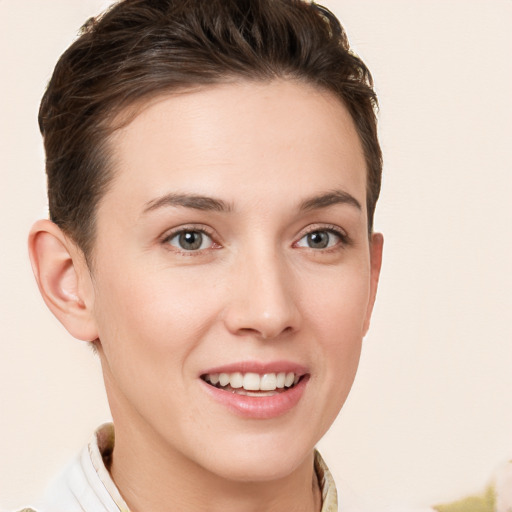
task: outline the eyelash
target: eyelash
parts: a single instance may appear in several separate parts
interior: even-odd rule
[[[180,227],[164,235],[161,241],[162,245],[166,246],[168,250],[171,250],[185,256],[194,256],[202,254],[207,251],[221,248],[221,245],[215,241],[215,236],[212,230],[207,229],[203,226],[198,226],[190,225]],[[352,244],[352,242],[349,236],[337,226],[333,225],[316,225],[311,227],[304,231],[300,236],[292,245],[294,247],[299,247],[317,252],[331,252]],[[206,236],[212,240],[211,246],[203,249],[190,250],[180,249],[169,242],[179,235],[187,232],[194,233],[199,233]],[[328,233],[339,238],[339,242],[330,247],[322,248],[302,247],[297,244],[307,236],[317,232],[320,233]]]
[[[316,225],[310,227],[304,232],[302,233],[300,237],[293,245],[296,246],[304,238],[314,233],[319,232],[326,232],[333,235],[337,236],[339,239],[339,243],[334,244],[333,246],[321,249],[305,248],[317,252],[329,252],[334,251],[352,244],[352,240],[350,238],[347,233],[337,226],[333,225]]]
[[[207,229],[203,226],[199,227],[199,226],[190,225],[188,226],[182,226],[164,235],[161,241],[162,245],[166,246],[167,250],[173,251],[186,256],[194,256],[202,254],[206,251],[214,250],[219,248],[222,246],[215,241],[215,236],[212,230]],[[199,233],[206,236],[212,240],[211,246],[207,248],[195,250],[190,250],[180,249],[177,247],[170,244],[171,240],[180,235],[187,232],[194,233]]]

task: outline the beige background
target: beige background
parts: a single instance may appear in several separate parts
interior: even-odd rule
[[[385,158],[384,186],[375,224],[386,236],[384,269],[372,329],[367,337],[358,379],[340,418],[320,446],[337,479],[346,481],[355,491],[375,501],[416,506],[454,498],[483,487],[496,464],[512,455],[512,241],[512,154],[511,149],[512,97],[512,1],[508,0],[372,0],[325,0],[344,23],[354,47],[373,71],[381,101],[380,129]],[[56,59],[73,38],[82,22],[109,2],[98,0],[0,0],[0,327],[0,509],[10,509],[31,503],[51,476],[83,445],[97,424],[109,419],[97,361],[84,344],[73,340],[47,312],[33,281],[26,253],[26,235],[33,220],[46,215],[42,150],[36,122],[38,103]]]

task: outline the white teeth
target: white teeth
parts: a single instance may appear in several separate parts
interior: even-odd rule
[[[261,377],[260,388],[260,390],[275,390],[277,387],[277,378],[276,374],[270,373],[272,374],[266,374]]]
[[[286,374],[285,385],[285,387],[289,387],[293,384],[295,376],[294,373],[291,372]]]
[[[221,373],[219,376],[219,383],[221,386],[225,386],[229,384],[230,380],[230,378],[229,374],[225,373]]]
[[[245,379],[243,375],[239,372],[230,375],[230,383],[231,387],[237,389],[242,387]]]
[[[258,391],[260,388],[260,377],[258,374],[254,373],[246,373],[243,378],[243,387],[245,390],[252,391]]]
[[[203,379],[215,386],[217,384],[221,387],[229,386],[234,389],[239,390],[243,395],[242,390],[250,392],[271,392],[278,389],[288,388],[299,383],[300,376],[292,372],[269,373],[261,375],[253,372],[249,372],[244,374],[240,372],[232,373],[214,373],[205,375]],[[253,393],[246,393],[251,397]]]

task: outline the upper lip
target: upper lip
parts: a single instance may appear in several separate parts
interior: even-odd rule
[[[232,373],[236,372],[245,373],[256,373],[262,375],[272,373],[278,373],[283,372],[287,373],[292,372],[299,376],[299,377],[308,373],[306,367],[295,362],[281,360],[281,361],[264,362],[252,361],[244,361],[226,364],[219,366],[213,367],[201,372],[201,375],[224,373]]]

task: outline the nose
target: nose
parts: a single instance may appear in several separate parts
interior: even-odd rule
[[[260,251],[259,255],[254,255],[241,261],[233,271],[230,282],[232,283],[227,307],[225,311],[224,320],[227,329],[232,333],[238,335],[250,335],[265,339],[273,339],[285,334],[297,331],[300,327],[301,317],[295,283],[291,270],[274,254],[262,255]]]

